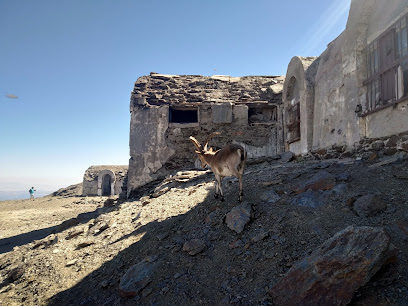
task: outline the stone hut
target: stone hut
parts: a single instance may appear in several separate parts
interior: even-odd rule
[[[85,172],[83,180],[83,196],[106,196],[126,194],[128,166],[90,166]]]
[[[168,173],[168,171],[193,165],[196,158],[193,145],[189,140],[189,136],[194,136],[200,141],[204,141],[211,132],[219,131],[221,135],[212,139],[211,143],[212,147],[221,147],[232,141],[246,146],[249,158],[254,158],[278,154],[284,150],[282,120],[282,92],[284,77],[280,76],[247,76],[243,77],[182,75],[166,75],[155,73],[141,77],[136,82],[131,96],[130,107],[131,116],[130,129],[130,152],[128,190],[128,195],[134,189]]]
[[[288,65],[283,91],[285,143],[286,149],[298,154],[325,148],[353,148],[366,141],[377,139],[386,139],[397,134],[396,147],[405,139],[402,135],[408,132],[408,4],[408,0],[352,0],[346,28],[327,48],[319,57],[294,57]]]

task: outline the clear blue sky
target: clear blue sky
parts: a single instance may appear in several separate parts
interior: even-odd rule
[[[11,182],[21,186],[47,184],[61,187],[80,182],[87,166],[102,164],[128,164],[129,150],[129,108],[130,94],[138,77],[154,72],[169,74],[197,74],[204,75],[223,74],[235,76],[254,75],[284,75],[291,58],[296,55],[307,56],[319,56],[329,43],[345,29],[350,0],[301,0],[283,1],[261,0],[209,0],[205,1],[131,0],[72,0],[68,1],[44,0],[0,0],[0,191]]]

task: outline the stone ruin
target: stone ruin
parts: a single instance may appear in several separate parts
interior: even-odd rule
[[[170,170],[193,166],[196,159],[193,146],[189,140],[189,136],[194,136],[200,141],[204,141],[213,131],[221,132],[220,136],[214,137],[211,141],[211,145],[215,147],[222,147],[232,141],[242,145],[247,149],[249,159],[275,155],[284,151],[284,139],[282,121],[282,92],[284,76],[253,76],[235,77],[225,76],[167,75],[152,73],[150,75],[140,77],[135,83],[134,89],[131,95],[130,110],[131,115],[130,130],[130,155],[129,168],[128,195],[136,188],[168,174]]]
[[[83,196],[101,196],[122,195],[126,195],[127,177],[128,170],[128,166],[92,166],[88,168],[85,172],[83,180]]]

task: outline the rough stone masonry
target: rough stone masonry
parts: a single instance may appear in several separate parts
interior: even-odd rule
[[[140,77],[136,82],[131,96],[130,109],[131,114],[130,133],[130,153],[128,187],[128,197],[134,189],[169,173],[169,171],[193,165],[195,160],[194,149],[188,139],[191,135],[203,142],[211,132],[217,131],[222,133],[211,140],[211,146],[221,147],[232,141],[241,144],[246,148],[249,158],[271,156],[284,151],[282,120],[282,92],[284,77],[280,76],[253,76],[237,77],[223,76],[167,75],[153,73]]]

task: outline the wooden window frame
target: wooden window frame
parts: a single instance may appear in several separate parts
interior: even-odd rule
[[[300,140],[301,138],[300,121],[301,123],[300,116],[300,101],[298,101],[298,102],[290,106],[287,111],[288,113],[288,125],[287,123],[288,131],[288,142],[289,144]]]
[[[367,88],[367,102],[365,112],[360,115],[365,116],[400,102],[408,99],[408,14],[406,14],[395,23],[376,39],[365,48],[367,68],[367,78],[363,83]]]

